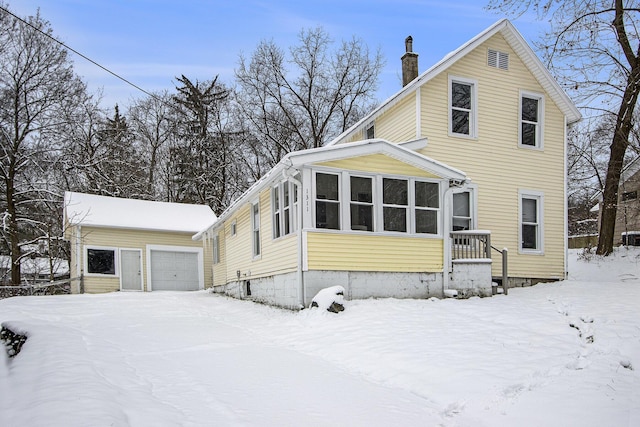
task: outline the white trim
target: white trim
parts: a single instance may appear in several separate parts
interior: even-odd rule
[[[567,119],[566,115],[562,118],[564,119],[563,134],[563,176],[564,180],[563,187],[563,207],[564,211],[563,218],[563,243],[564,247],[563,253],[564,257],[563,264],[563,279],[568,279],[568,156]]]
[[[153,288],[152,278],[151,251],[178,252],[197,253],[198,261],[198,270],[199,288],[200,290],[204,289],[204,256],[202,247],[177,246],[163,245],[146,245],[147,275],[147,290],[152,292]]]
[[[544,193],[537,190],[522,189],[518,191],[518,253],[532,255],[544,255]],[[522,207],[522,201],[524,198],[536,200],[537,218],[537,248],[533,249],[522,248],[523,237],[522,234],[522,216],[523,212]]]
[[[416,116],[415,114],[416,120],[416,139],[420,139],[422,137],[421,132],[421,88],[419,85],[416,90]]]
[[[544,136],[545,102],[545,98],[544,94],[523,90],[519,90],[518,119],[518,147],[523,148],[542,151],[544,148]],[[523,98],[536,99],[538,102],[538,120],[536,124],[535,141],[535,146],[527,145],[522,143],[522,104]]]
[[[478,227],[478,184],[472,183],[468,183],[462,187],[453,187],[451,191],[451,216],[450,220],[449,229],[447,233],[452,231],[453,223],[453,195],[466,192],[469,193],[470,213],[471,216],[470,227],[471,230],[477,231]]]
[[[104,246],[88,245],[84,245],[82,250],[83,254],[84,271],[85,276],[95,277],[114,278],[119,277],[119,247]],[[114,274],[90,273],[88,267],[88,251],[89,249],[114,251]]]
[[[140,266],[139,264],[140,276],[140,288],[135,290],[129,289],[123,289],[122,285],[122,281],[123,277],[121,267],[122,269],[122,263],[119,264],[120,270],[120,275],[119,273],[120,281],[119,279],[120,285],[120,291],[144,291],[144,281],[142,271],[143,273],[142,258],[142,249],[138,248],[119,248],[119,259],[122,260],[122,251],[137,251],[139,254],[139,260]]]
[[[462,138],[477,140],[478,136],[478,81],[474,79],[448,74],[448,108],[447,112],[448,116],[448,136]],[[452,129],[453,122],[452,119],[452,111],[454,107],[452,105],[452,84],[455,83],[469,85],[471,93],[469,116],[469,134],[454,133]]]

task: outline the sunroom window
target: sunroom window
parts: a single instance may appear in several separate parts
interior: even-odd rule
[[[415,181],[415,219],[416,233],[437,234],[438,230],[439,193],[439,184],[430,182]]]
[[[390,231],[407,232],[408,197],[408,181],[400,179],[383,178],[383,230]]]
[[[350,179],[350,187],[351,199],[350,207],[351,229],[362,231],[373,231],[373,193],[372,178],[368,177],[362,177],[352,176]]]
[[[316,199],[315,203],[316,213],[316,228],[331,229],[340,229],[340,209],[339,186],[339,179],[338,174],[316,173]]]

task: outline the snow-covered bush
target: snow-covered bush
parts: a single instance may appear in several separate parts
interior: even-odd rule
[[[344,288],[341,286],[334,286],[326,288],[319,291],[313,299],[310,308],[316,307],[322,309],[332,312],[337,313],[344,311]]]

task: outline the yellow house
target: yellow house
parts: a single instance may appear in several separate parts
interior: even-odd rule
[[[566,277],[566,126],[580,119],[580,113],[511,23],[503,19],[460,47],[425,72],[417,76],[417,54],[412,52],[412,40],[408,37],[402,61],[405,87],[325,147],[290,154],[222,214],[218,221],[193,237],[212,244],[214,290],[291,308],[306,306],[321,287],[343,285],[346,298],[442,296],[452,291],[468,295],[491,295],[493,280],[513,286]],[[500,251],[508,253],[508,274],[505,270]]]
[[[181,204],[128,199],[67,192],[64,199],[64,239],[70,242],[71,251],[70,264],[70,276],[77,279],[71,287],[73,293],[96,293],[118,291],[194,290],[209,288],[212,284],[211,267],[212,257],[204,252],[202,245],[192,240],[193,234],[214,222],[216,218],[212,210],[206,205]]]

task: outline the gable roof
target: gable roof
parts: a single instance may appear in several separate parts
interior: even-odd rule
[[[395,94],[386,100],[371,112],[326,145],[334,145],[360,130],[362,126],[391,108],[419,87],[445,71],[459,60],[498,33],[502,35],[540,84],[548,95],[552,99],[567,118],[567,123],[572,123],[581,119],[581,114],[575,105],[553,77],[522,36],[509,20],[503,18],[454,51],[450,53],[430,68],[421,74]]]
[[[361,140],[353,143],[303,150],[289,153],[275,166],[232,203],[220,216],[216,222],[203,229],[192,238],[196,240],[201,239],[207,231],[221,224],[227,219],[241,206],[253,200],[265,188],[276,180],[288,176],[292,176],[291,169],[296,170],[305,165],[315,163],[332,161],[375,154],[383,154],[402,162],[408,164],[442,178],[460,182],[466,181],[467,177],[465,173],[421,154],[409,148],[415,145],[424,145],[426,141],[422,140],[410,141],[404,144],[395,144],[382,139]]]
[[[69,225],[73,225],[143,230],[194,233],[212,224],[217,218],[209,206],[189,204],[161,202],[110,197],[71,192],[66,192],[64,200],[64,219]]]

